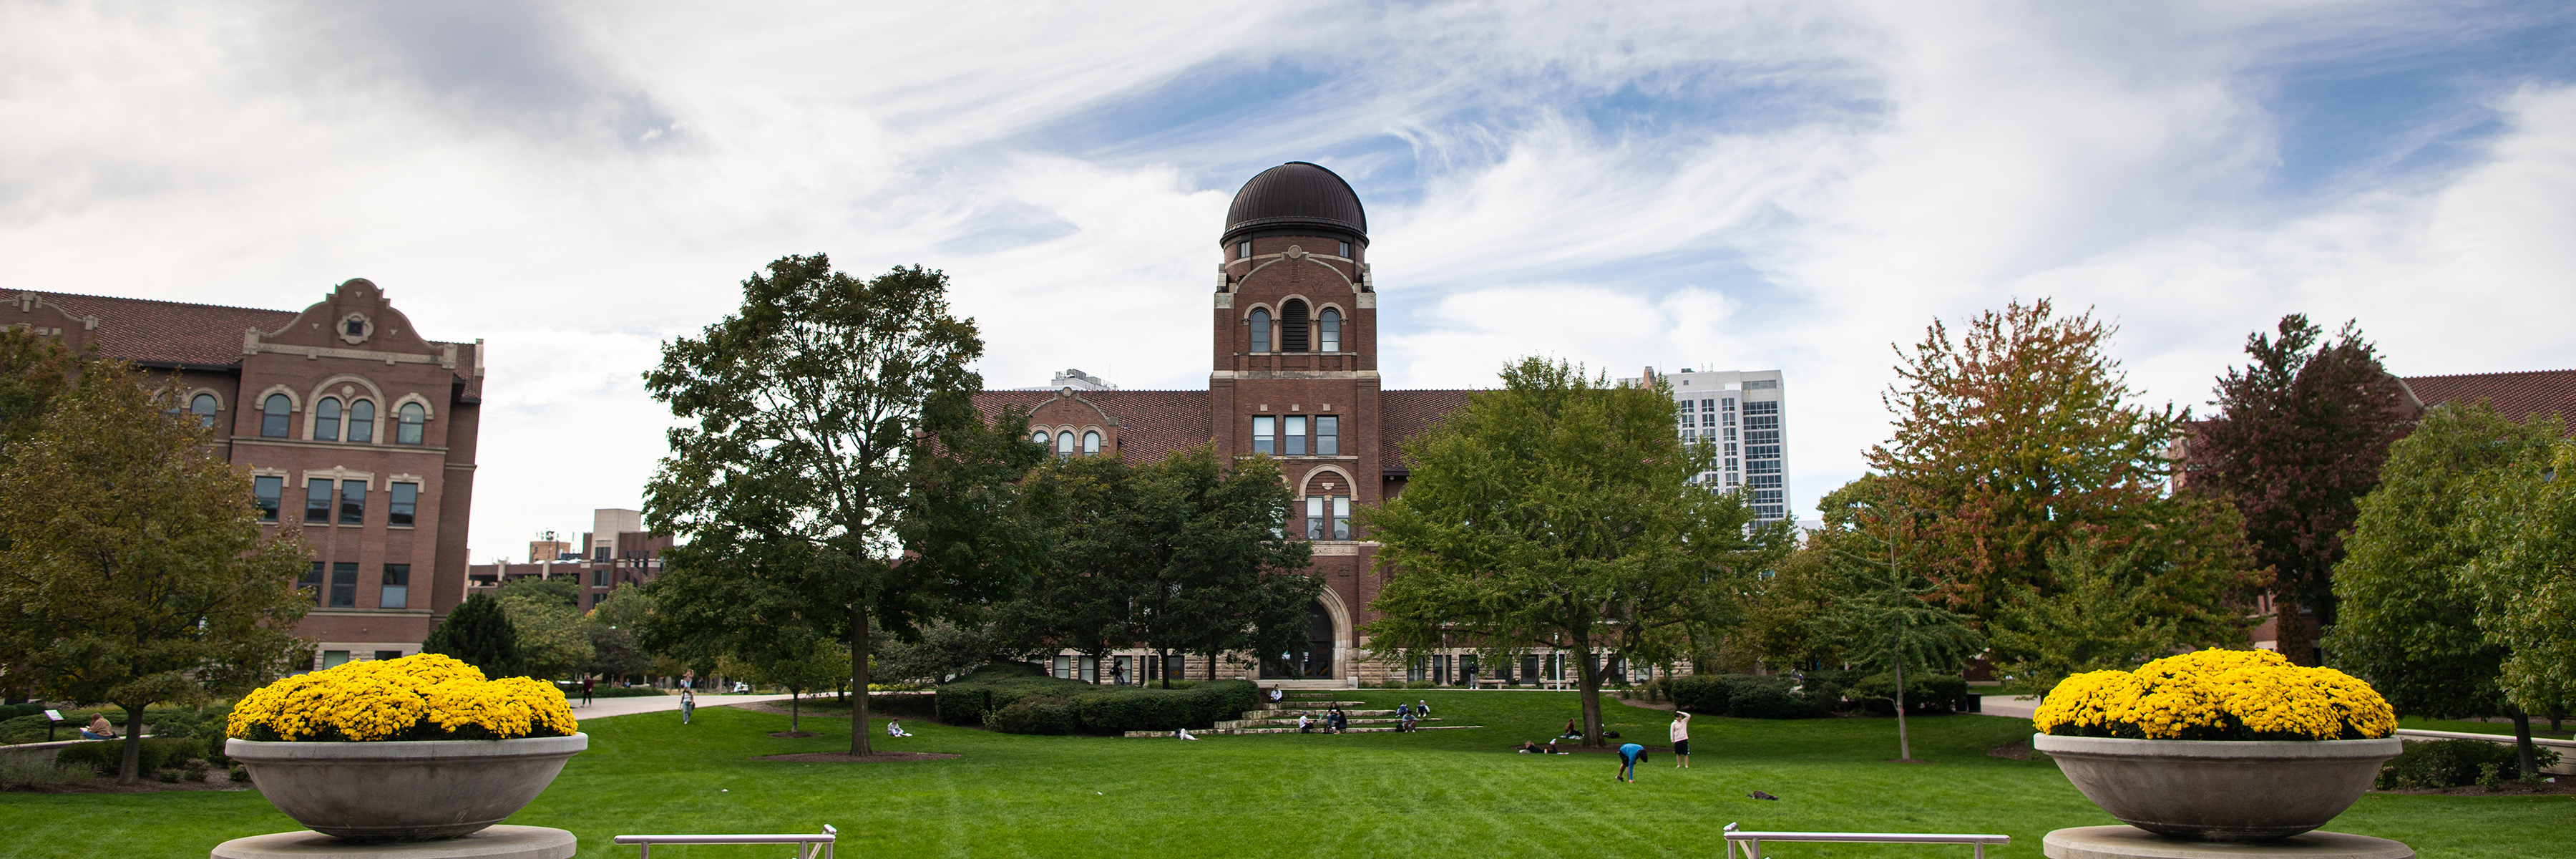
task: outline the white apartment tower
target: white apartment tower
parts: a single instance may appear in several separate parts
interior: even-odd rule
[[[1720,491],[1744,491],[1761,525],[1790,518],[1785,463],[1785,393],[1780,370],[1742,371],[1699,371],[1689,368],[1660,375],[1650,366],[1641,378],[1621,379],[1624,384],[1650,384],[1658,378],[1668,383],[1676,403],[1679,435],[1686,441],[1706,442],[1717,448],[1714,470],[1700,474],[1695,481]]]

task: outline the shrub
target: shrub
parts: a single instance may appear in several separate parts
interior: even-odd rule
[[[1823,711],[1804,698],[1789,692],[1786,684],[1774,683],[1746,682],[1737,684],[1729,693],[1726,714],[1731,717],[1761,719],[1795,719],[1812,718],[1822,715]]]
[[[47,735],[47,720],[40,714],[13,717],[0,722],[0,744],[13,744],[43,741]]]
[[[1065,731],[1113,734],[1131,730],[1170,730],[1183,727],[1204,728],[1221,719],[1230,719],[1257,706],[1258,692],[1254,683],[1238,680],[1175,682],[1173,688],[1089,684],[1054,678],[1024,663],[996,663],[940,687],[933,700],[935,719],[948,724],[982,724],[1007,733],[1041,733],[1054,731],[1021,731],[1016,727],[1026,725],[1052,729],[1053,722],[1022,714],[1003,719],[1001,714],[1023,700],[1035,698],[1057,699],[1068,703],[1072,727]]]
[[[30,785],[55,784],[74,784],[89,781],[95,777],[95,771],[85,765],[67,766],[59,762],[48,763],[36,755],[0,755],[0,788],[12,788]]]
[[[1427,689],[1436,688],[1436,684],[1432,681],[1428,680],[1421,680],[1417,681],[1411,681],[1405,684],[1405,688],[1412,689]]]
[[[1006,733],[1056,735],[1073,733],[1077,725],[1077,718],[1072,703],[1066,699],[1049,697],[1024,697],[992,713],[987,722],[991,729]]]
[[[2401,754],[2384,764],[2375,779],[2378,789],[2443,788],[2464,786],[2479,782],[2484,767],[2518,768],[2518,753],[2513,746],[2482,740],[2456,739],[2430,742],[2407,742]],[[2560,756],[2553,749],[2537,749],[2538,766],[2545,768],[2556,765]]]
[[[42,703],[27,703],[12,705],[0,705],[0,721],[8,721],[30,716],[41,716],[46,708]]]
[[[206,745],[202,740],[190,738],[152,737],[143,740],[139,752],[139,772],[149,774],[168,766],[205,756]],[[105,740],[74,744],[61,748],[56,757],[56,766],[75,767],[84,765],[101,774],[114,774],[121,764],[124,740]]]
[[[1687,712],[1721,714],[1728,712],[1730,696],[1736,680],[1750,675],[1712,675],[1702,674],[1676,678],[1671,681],[1670,696],[1678,709]]]
[[[1957,709],[1967,693],[1967,684],[1963,677],[1954,675],[1907,676],[1905,694],[1908,713],[1950,712]],[[1859,679],[1845,694],[1855,699],[1866,701],[1873,712],[1893,713],[1895,685],[1892,674],[1881,674]],[[1811,693],[1810,700],[1822,700]],[[1809,690],[1815,691],[1812,682]]]

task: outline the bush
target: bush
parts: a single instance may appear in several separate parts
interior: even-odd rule
[[[1950,712],[1958,708],[1967,693],[1968,686],[1964,678],[1956,675],[1929,675],[1925,676],[1909,676],[1905,685],[1906,704],[1909,714]],[[1892,674],[1881,674],[1859,679],[1846,692],[1851,698],[1865,702],[1873,712],[1893,713],[1895,685]]]
[[[1680,711],[1714,714],[1727,713],[1732,685],[1729,675],[1692,675],[1673,679],[1669,691],[1671,699]]]
[[[66,766],[60,763],[46,763],[39,756],[12,754],[0,756],[0,788],[13,788],[31,785],[54,784],[75,784],[89,781],[95,777],[94,771],[86,766]]]
[[[1073,733],[1077,725],[1074,707],[1067,699],[1048,697],[1024,697],[990,714],[986,724],[993,730],[1006,733],[1052,735]]]
[[[205,757],[207,744],[194,737],[151,737],[143,740],[139,753],[139,773],[149,774],[166,767]],[[74,744],[60,749],[55,760],[58,766],[73,767],[84,765],[101,774],[115,774],[121,763],[124,740],[107,740]]]
[[[1436,684],[1432,681],[1428,680],[1419,680],[1406,683],[1404,688],[1413,689],[1429,689],[1436,688]]]
[[[2406,742],[2402,753],[2383,765],[2376,778],[2378,789],[2433,788],[2459,787],[2479,783],[2484,769],[2491,767],[2498,771],[2519,770],[2518,753],[2513,746],[2482,740],[2457,739],[2429,742]],[[2554,766],[2561,756],[2553,749],[2536,749],[2536,764],[2543,768]]]
[[[47,720],[41,714],[19,716],[0,721],[0,744],[14,744],[44,741],[47,735]]]
[[[1730,717],[1760,719],[1793,719],[1814,718],[1823,714],[1823,710],[1804,698],[1791,693],[1785,684],[1746,682],[1736,684],[1729,694],[1726,713]]]
[[[1156,687],[1100,685],[1054,678],[1030,665],[1018,663],[995,663],[940,687],[933,701],[934,718],[946,724],[984,725],[1006,733],[1085,733],[1114,734],[1132,730],[1166,730],[1210,727],[1214,721],[1234,718],[1257,705],[1258,689],[1252,682],[1239,680],[1176,682],[1170,691]],[[1055,699],[1070,713],[1071,728],[1055,732],[1055,720],[1024,712],[1004,718],[1003,712],[1028,699]],[[1024,725],[1044,730],[1018,730]]]
[[[8,721],[30,716],[41,716],[46,708],[42,703],[28,703],[12,705],[0,705],[0,721]]]

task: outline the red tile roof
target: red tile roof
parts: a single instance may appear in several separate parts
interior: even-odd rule
[[[2412,377],[2402,379],[2414,396],[2425,406],[2452,403],[2488,402],[2503,416],[2518,420],[2537,414],[2555,414],[2576,419],[2576,370],[2539,371]]]
[[[1379,412],[1383,460],[1388,468],[1410,468],[1412,463],[1402,450],[1402,443],[1420,433],[1441,418],[1465,406],[1476,390],[1388,390],[1381,393]]]
[[[1208,443],[1212,437],[1209,399],[1206,391],[1144,391],[1079,391],[1081,398],[1094,404],[1119,423],[1117,436],[1122,457],[1132,462],[1155,462],[1181,449]],[[1030,410],[1058,395],[1056,391],[986,391],[974,398],[978,407],[990,414],[1008,405]]]
[[[271,332],[283,328],[299,315],[299,311],[281,311],[139,299],[38,292],[43,301],[60,307],[73,318],[95,317],[99,324],[93,335],[100,353],[107,357],[143,362],[223,366],[240,363],[245,330],[253,328]]]

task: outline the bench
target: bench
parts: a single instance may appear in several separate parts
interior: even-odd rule
[[[2004,845],[2010,842],[2009,836],[1996,834],[1942,834],[1740,831],[1736,822],[1724,826],[1724,836],[1728,843],[1728,859],[1734,859],[1737,846],[1742,845],[1744,859],[1763,859],[1759,846],[1764,842],[1891,843],[1923,844],[1962,844],[1973,845],[1975,859],[1983,859],[1986,845]]]
[[[832,859],[837,830],[827,823],[819,834],[655,835],[615,835],[614,843],[620,845],[633,844],[639,846],[639,859],[649,859],[650,849],[654,844],[699,845],[801,844],[798,859]]]

